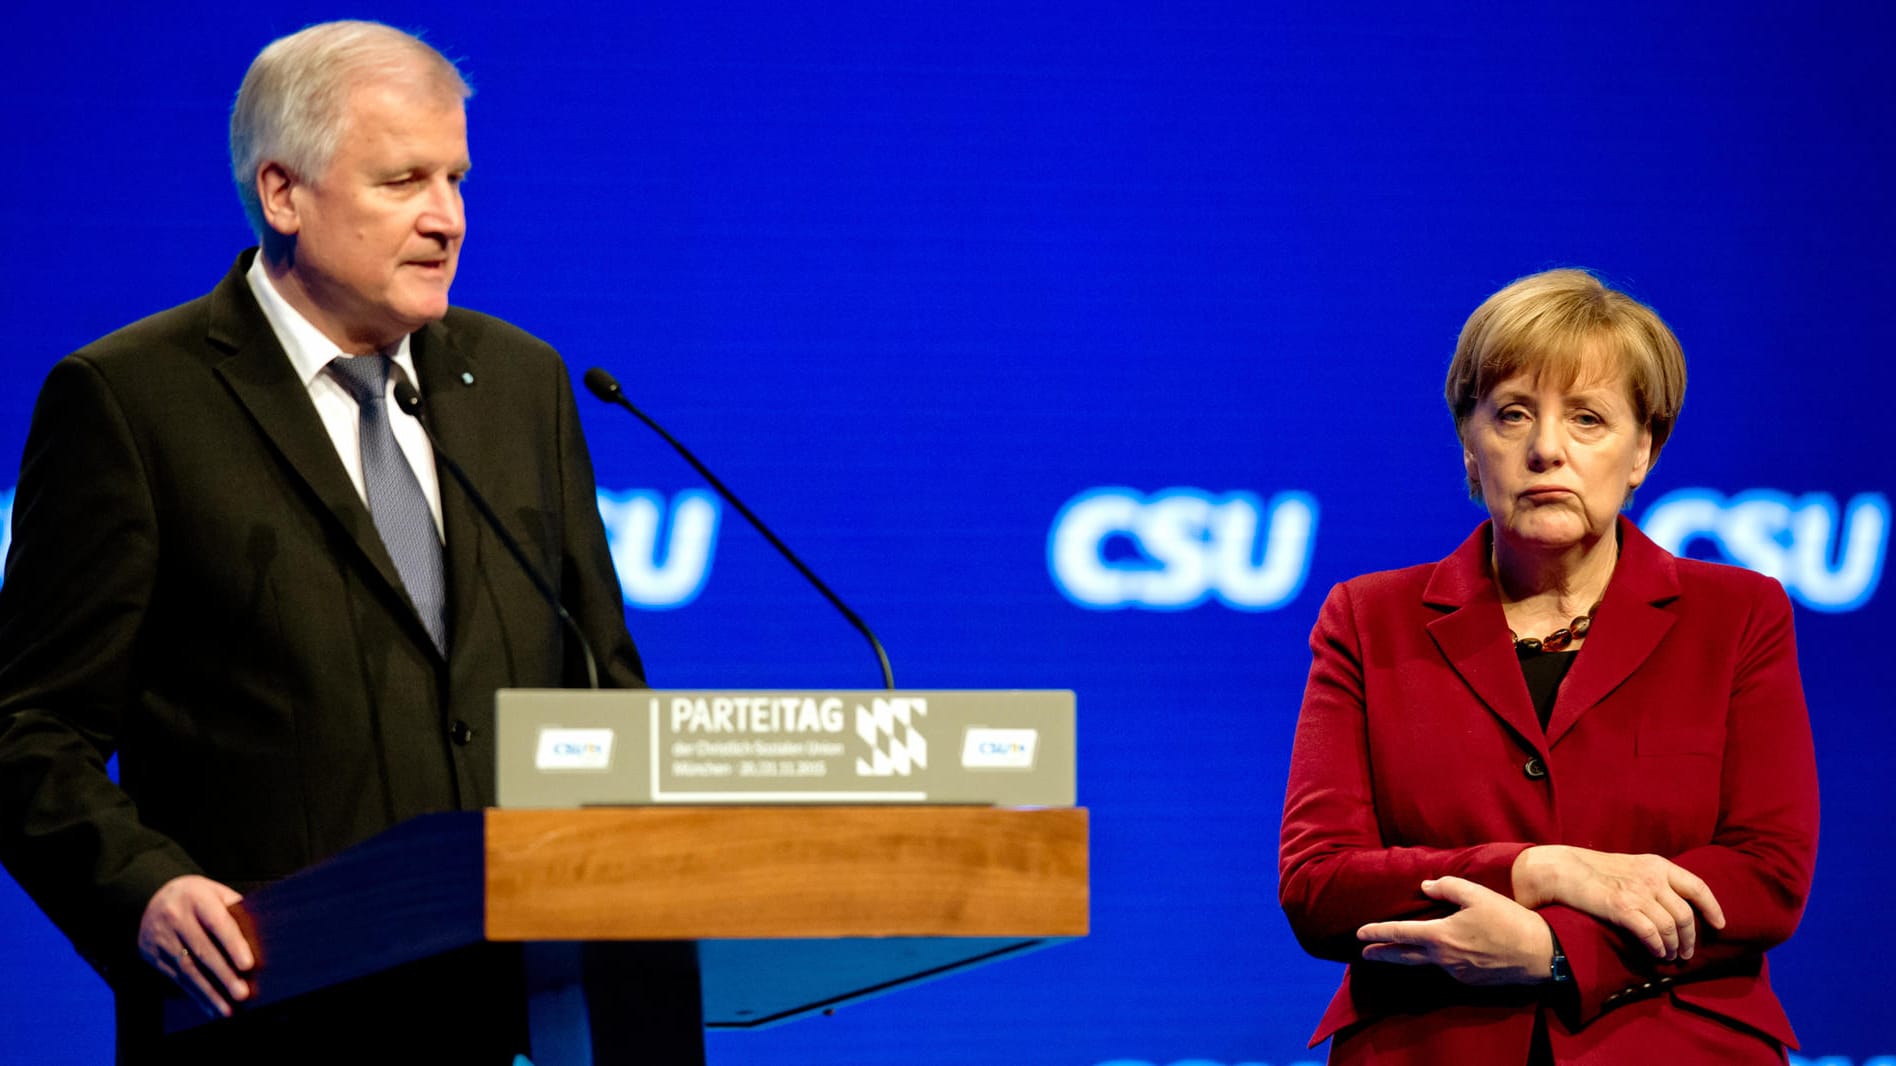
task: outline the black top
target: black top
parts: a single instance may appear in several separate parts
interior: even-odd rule
[[[1577,651],[1548,652],[1522,649],[1517,645],[1516,650],[1533,704],[1543,730],[1548,726],[1559,688],[1577,656]]]

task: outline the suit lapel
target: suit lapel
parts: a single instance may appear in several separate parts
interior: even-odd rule
[[[248,288],[245,276],[251,257],[246,252],[210,296],[210,341],[230,354],[215,365],[215,372],[249,413],[261,433],[353,545],[360,562],[398,599],[421,642],[433,647],[365,505],[343,465],[309,395]]]
[[[1628,518],[1619,518],[1620,554],[1613,575],[1586,640],[1558,694],[1548,729],[1549,744],[1557,743],[1588,710],[1600,703],[1650,657],[1674,623],[1674,614],[1663,608],[1680,594],[1674,559],[1642,534]]]
[[[1427,624],[1430,636],[1454,670],[1491,711],[1540,754],[1545,757],[1547,745],[1511,643],[1506,638],[1506,621],[1488,566],[1489,527],[1485,522],[1456,552],[1438,564],[1424,592],[1425,604],[1450,611]]]
[[[484,450],[479,446],[482,427],[478,412],[478,382],[472,363],[454,342],[451,332],[440,322],[433,322],[412,336],[411,347],[423,400],[423,416],[442,448],[462,468],[476,485],[489,484],[483,478]],[[461,646],[454,635],[467,633],[481,566],[482,521],[458,483],[437,456],[444,533],[451,651]]]

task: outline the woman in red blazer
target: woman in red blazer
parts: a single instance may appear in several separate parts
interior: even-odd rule
[[[1298,725],[1282,829],[1280,901],[1302,945],[1350,967],[1311,1044],[1333,1037],[1333,1064],[1781,1064],[1795,1037],[1770,986],[1764,952],[1793,933],[1807,896],[1815,853],[1818,801],[1810,733],[1797,667],[1789,601],[1777,583],[1744,570],[1669,556],[1619,513],[1662,449],[1683,399],[1684,363],[1677,341],[1653,311],[1579,270],[1524,277],[1488,299],[1463,328],[1447,383],[1471,489],[1492,517],[1442,562],[1361,577],[1332,589],[1312,634],[1313,664]]]

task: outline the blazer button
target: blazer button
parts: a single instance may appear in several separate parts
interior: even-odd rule
[[[1531,756],[1524,764],[1523,769],[1526,776],[1531,779],[1541,779],[1547,777],[1547,770],[1542,760],[1537,756]]]
[[[470,743],[475,735],[475,729],[463,720],[456,720],[452,725],[449,731],[449,735],[454,744],[464,746]]]

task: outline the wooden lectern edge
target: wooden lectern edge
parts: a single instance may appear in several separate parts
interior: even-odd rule
[[[487,939],[574,940],[572,928],[533,938],[496,936],[491,928],[490,831],[496,820],[531,820],[551,814],[584,817],[630,813],[669,822],[676,816],[744,817],[738,811],[807,817],[811,807],[719,807],[711,808],[620,808],[557,812],[488,810],[434,814],[411,820],[285,880],[257,890],[231,908],[262,963],[245,1011]],[[1062,858],[1052,877],[1040,879],[1063,894],[1061,920],[979,929],[909,923],[831,934],[807,926],[729,936],[713,925],[700,931],[709,935],[664,935],[668,940],[801,939],[831,935],[868,941],[918,937],[1015,940],[1012,945],[825,1000],[763,1020],[735,1023],[737,1029],[771,1024],[833,1005],[1087,934],[1089,929],[1087,813],[1085,808],[902,807],[818,809],[927,823],[932,818],[963,822],[963,834],[952,847],[981,847],[965,830],[994,818],[1057,825],[1066,837],[1054,841]],[[208,1021],[182,998],[166,1008],[167,1030],[186,1028]],[[288,972],[270,965],[271,958],[302,955],[300,964]],[[989,885],[981,896],[986,905],[1009,898]],[[1002,872],[1032,887],[1037,878]],[[582,929],[579,938],[609,939]]]
[[[1089,926],[1087,816],[1085,808],[998,808],[963,806],[682,806],[601,809],[582,812],[547,810],[488,811],[486,935],[491,939],[711,940],[888,937],[1068,938],[1086,935]]]

